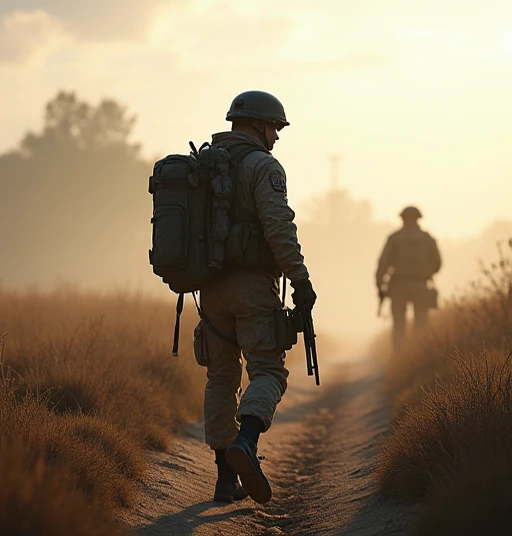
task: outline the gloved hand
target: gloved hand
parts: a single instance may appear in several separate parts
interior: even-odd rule
[[[313,289],[312,285],[309,279],[295,283],[291,282],[295,290],[292,294],[292,299],[295,305],[304,307],[306,310],[306,312],[311,312],[316,301],[317,296]]]
[[[380,300],[382,300],[387,297],[387,291],[383,290],[382,287],[378,286],[378,295]]]

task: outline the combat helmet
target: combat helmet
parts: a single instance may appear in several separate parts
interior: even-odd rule
[[[422,217],[422,215],[420,211],[417,207],[413,206],[407,206],[401,211],[400,216],[400,217],[405,218],[415,218],[417,219]]]
[[[274,122],[278,123],[278,130],[290,125],[286,118],[284,108],[281,102],[274,96],[267,92],[256,90],[251,90],[242,93],[235,97],[226,116],[226,121],[232,121],[238,118],[251,118]]]

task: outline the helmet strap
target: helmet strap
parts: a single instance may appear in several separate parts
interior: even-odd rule
[[[262,123],[263,127],[264,128],[260,129],[255,125],[255,123],[252,124],[253,128],[257,131],[260,139],[264,145],[267,150],[270,150],[270,145],[267,137],[265,123],[262,119]]]

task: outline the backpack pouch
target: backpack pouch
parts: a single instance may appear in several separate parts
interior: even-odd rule
[[[205,327],[203,320],[200,321],[194,330],[194,344],[193,342],[194,353],[197,363],[201,366],[209,366],[209,358],[206,338]]]
[[[184,210],[180,205],[165,205],[157,208],[152,219],[153,227],[153,238],[152,263],[156,269],[171,270],[181,269],[186,266],[188,258],[188,227]]]

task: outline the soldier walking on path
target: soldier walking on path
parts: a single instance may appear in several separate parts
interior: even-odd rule
[[[249,496],[259,503],[267,503],[271,498],[271,488],[260,466],[257,450],[259,436],[270,427],[277,406],[286,389],[288,372],[285,366],[285,352],[277,346],[275,312],[281,309],[279,294],[279,278],[282,273],[289,279],[294,290],[292,297],[295,304],[309,311],[313,308],[316,298],[297,238],[296,226],[293,222],[295,215],[288,204],[285,170],[270,153],[281,129],[289,125],[281,102],[271,94],[261,91],[247,91],[234,98],[225,120],[232,122],[232,131],[212,135],[212,146],[228,150],[235,165],[232,171],[234,190],[230,212],[230,224],[226,257],[228,261],[222,274],[200,290],[201,311],[208,324],[205,334],[208,353],[207,380],[204,405],[206,443],[214,450],[218,472],[214,500],[228,502]],[[241,398],[242,351],[250,383]]]
[[[417,220],[423,216],[415,206],[408,206],[400,214],[403,221],[403,227],[389,236],[379,259],[376,275],[376,282],[380,298],[388,295],[391,299],[391,308],[393,319],[393,343],[396,351],[399,347],[405,335],[406,321],[406,308],[408,303],[412,303],[414,307],[414,325],[416,332],[427,324],[428,309],[436,306],[437,292],[433,285],[429,288],[428,282],[432,280],[433,275],[441,269],[441,260],[440,253],[435,240],[430,234],[420,228]]]

